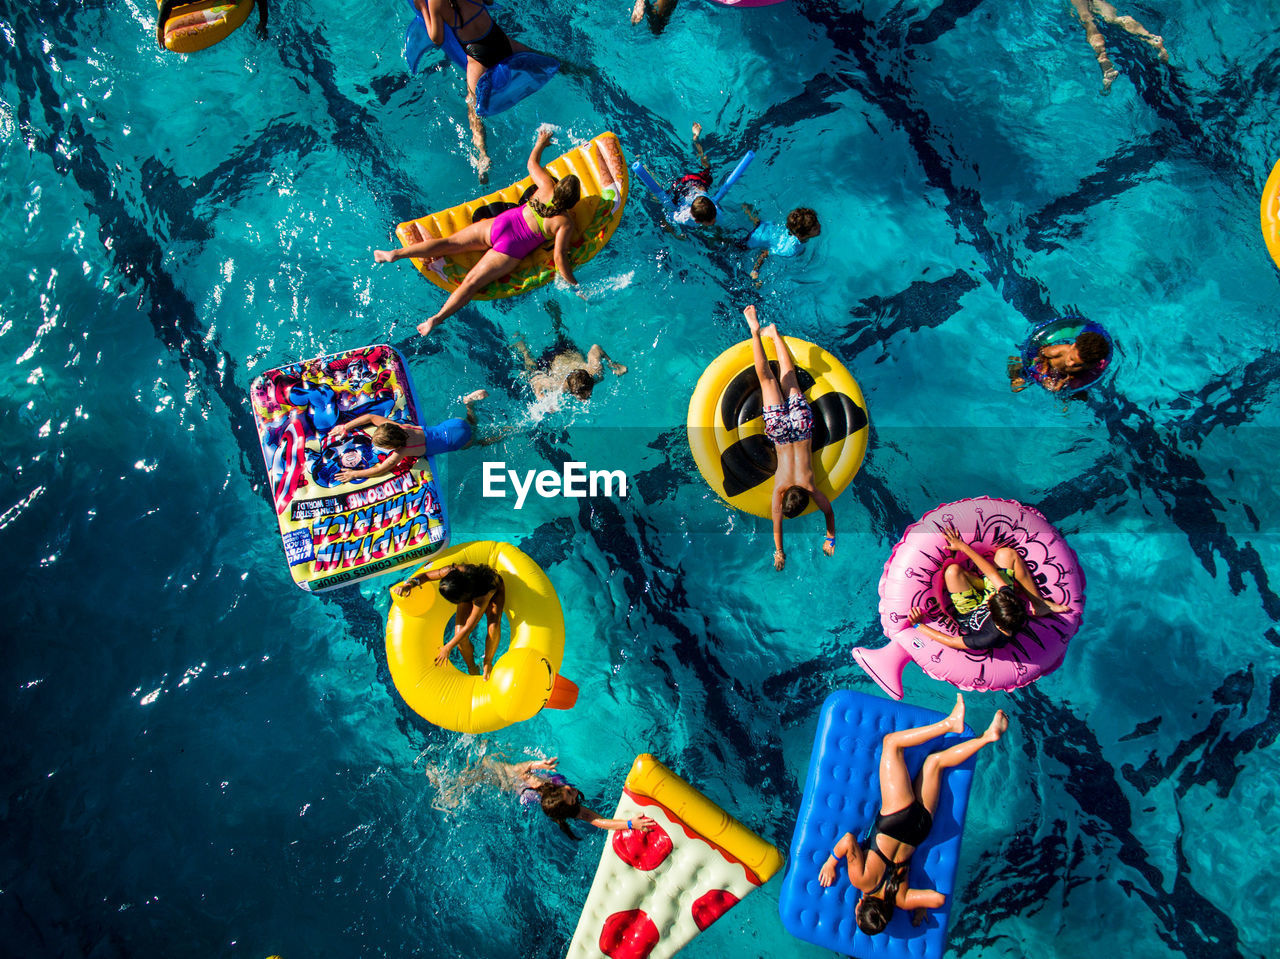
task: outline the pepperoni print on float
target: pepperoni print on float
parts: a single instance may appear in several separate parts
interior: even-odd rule
[[[692,917],[699,930],[704,931],[711,925],[740,901],[738,897],[729,891],[721,889],[713,889],[698,898],[693,904],[691,908]]]
[[[660,934],[655,924],[641,908],[612,913],[604,922],[599,941],[599,950],[611,959],[646,959],[659,942]]]
[[[636,829],[631,829],[613,832],[612,843],[615,854],[624,862],[636,869],[643,871],[649,871],[658,867],[670,854],[673,848],[672,838],[663,827],[657,824],[647,832]]]

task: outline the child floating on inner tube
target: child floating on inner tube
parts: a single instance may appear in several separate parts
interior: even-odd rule
[[[826,533],[823,546],[824,555],[831,556],[834,552],[836,531],[833,509],[827,497],[817,488],[811,461],[812,451],[813,413],[799,386],[793,357],[782,336],[772,324],[762,330],[758,322],[755,305],[748,305],[743,312],[751,332],[754,364],[761,391],[766,436],[775,445],[777,460],[771,504],[775,546],[774,565],[776,570],[783,570],[785,563],[782,528],[782,519],[796,517],[807,508],[811,497],[826,519]],[[781,378],[775,378],[763,346],[762,334],[770,336],[774,342]]]
[[[960,635],[953,636],[923,624],[924,611],[916,606],[910,610],[908,621],[927,637],[948,647],[964,650],[986,650],[1004,647],[1025,627],[1029,617],[1069,612],[1069,606],[1047,602],[1041,594],[1019,551],[1009,546],[998,548],[990,561],[966,543],[954,526],[949,524],[941,529],[948,548],[962,554],[972,562],[981,575],[973,575],[959,562],[948,564],[944,570],[944,582],[949,593]]]
[[[1099,333],[1086,330],[1078,335],[1073,343],[1058,343],[1041,347],[1035,359],[1034,369],[1040,383],[1047,391],[1056,392],[1075,386],[1073,380],[1093,371],[1107,358],[1110,348],[1106,338]],[[1020,392],[1028,386],[1021,359],[1012,355],[1009,359],[1008,373],[1012,392]]]
[[[487,626],[482,678],[489,681],[501,633],[501,623],[505,602],[505,584],[500,574],[490,566],[482,564],[454,564],[435,569],[419,571],[404,582],[392,587],[392,592],[403,597],[427,581],[440,581],[439,596],[458,606],[453,639],[443,645],[436,657],[437,667],[444,663],[455,646],[459,646],[469,675],[482,675],[476,665],[470,637],[482,615],[487,616]]]

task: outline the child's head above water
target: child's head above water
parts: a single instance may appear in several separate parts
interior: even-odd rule
[[[810,498],[808,491],[798,486],[791,486],[784,492],[782,500],[782,515],[787,518],[793,518],[799,515],[807,508]]]
[[[816,213],[812,208],[795,208],[787,215],[786,224],[788,231],[803,242],[820,234],[821,227]]]
[[[376,428],[372,435],[373,442],[380,448],[395,450],[404,448],[408,442],[408,436],[401,426],[394,423],[384,423]]]
[[[1086,370],[1096,366],[1106,358],[1108,351],[1108,343],[1105,337],[1097,332],[1085,331],[1079,334],[1074,343],[1075,349],[1081,363]]]
[[[705,225],[711,225],[716,222],[717,210],[713,201],[707,195],[702,195],[693,200],[690,206],[690,213],[695,222]]]
[[[591,397],[595,382],[591,375],[584,369],[574,369],[565,377],[565,390],[574,396],[586,402]]]

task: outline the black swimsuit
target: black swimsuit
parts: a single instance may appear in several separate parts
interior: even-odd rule
[[[873,895],[890,885],[895,892],[906,881],[910,858],[901,862],[895,862],[880,849],[877,840],[878,835],[882,833],[892,839],[909,846],[918,847],[928,836],[932,826],[932,815],[924,805],[916,799],[910,806],[889,814],[878,814],[863,845],[864,849],[879,856],[885,864],[885,871],[880,882],[865,895]],[[892,897],[886,890],[886,898]]]
[[[509,38],[490,16],[491,24],[489,30],[480,37],[464,43],[464,49],[469,57],[479,62],[487,69],[496,66],[511,56],[513,52]],[[460,31],[486,12],[485,5],[481,0],[471,0],[477,8],[476,14],[464,21],[456,0],[449,0],[457,21],[452,28],[456,31]]]

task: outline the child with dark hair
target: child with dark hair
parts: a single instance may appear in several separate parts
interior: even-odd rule
[[[456,564],[433,569],[420,570],[404,582],[391,588],[397,596],[406,596],[427,581],[439,581],[439,596],[458,607],[452,640],[443,645],[436,657],[435,664],[440,667],[447,660],[454,647],[459,647],[469,675],[482,675],[483,680],[489,680],[501,633],[501,622],[505,601],[505,585],[500,573],[485,564]],[[483,672],[477,668],[470,637],[482,615],[487,616],[487,625]]]
[[[1088,374],[1094,372],[1110,353],[1110,344],[1102,334],[1086,329],[1079,334],[1073,343],[1058,343],[1041,347],[1034,362],[1034,368],[1043,387],[1051,392],[1057,392],[1072,387]],[[1020,357],[1009,357],[1008,371],[1012,392],[1022,392],[1028,385]]]
[[[712,184],[712,177],[709,163],[699,140],[702,129],[701,123],[694,123],[692,127],[692,141],[701,168],[696,172],[689,172],[676,179],[671,186],[671,197],[677,208],[687,207],[689,214],[696,223],[707,226],[716,224],[717,209],[709,194]]]
[[[912,889],[908,883],[911,857],[930,834],[941,798],[942,774],[966,761],[988,745],[999,741],[1008,729],[1008,717],[999,709],[984,734],[928,755],[914,780],[905,762],[905,750],[950,733],[964,733],[964,702],[960,693],[949,717],[929,725],[890,732],[883,737],[879,764],[880,808],[865,840],[860,843],[851,831],[843,834],[818,872],[819,885],[830,888],[837,880],[839,864],[844,861],[849,881],[861,894],[855,906],[854,920],[863,934],[876,935],[883,932],[898,907],[912,911],[913,925],[921,925],[928,909],[945,906],[945,896],[934,889]]]
[[[520,800],[523,805],[538,804],[544,813],[557,824],[564,834],[574,841],[581,839],[568,827],[571,820],[582,820],[600,829],[611,830],[637,829],[641,832],[647,832],[656,825],[650,817],[642,815],[633,820],[606,819],[582,804],[582,793],[555,770],[559,759],[553,758],[514,765],[508,768],[521,782]],[[534,772],[546,772],[547,776],[534,776]]]
[[[559,393],[568,393],[585,402],[590,399],[595,384],[602,379],[606,362],[615,375],[625,375],[627,367],[612,360],[599,344],[593,344],[585,356],[563,330],[562,317],[558,304],[547,302],[547,307],[552,316],[555,345],[544,353],[540,359],[535,359],[523,337],[518,336],[513,342],[513,347],[522,360],[531,389],[538,400]]]
[[[769,253],[783,257],[794,257],[799,253],[804,243],[820,234],[821,228],[816,212],[812,209],[803,207],[793,209],[788,213],[784,227],[775,223],[761,220],[754,208],[744,203],[743,210],[754,228],[746,241],[746,248],[761,250],[752,268],[751,279],[759,281],[760,269]]]
[[[771,504],[775,545],[774,564],[776,570],[783,570],[785,563],[782,529],[783,518],[793,518],[804,512],[812,499],[826,518],[826,533],[822,552],[829,557],[834,553],[836,530],[833,510],[829,500],[817,487],[811,461],[812,451],[813,413],[799,386],[794,360],[784,339],[773,324],[763,329],[759,325],[755,305],[744,307],[744,315],[752,335],[754,367],[760,385],[766,437],[775,445],[777,460]],[[762,340],[762,332],[773,339],[781,377],[776,378],[768,361]]]
[[[965,541],[952,524],[941,529],[948,548],[962,554],[977,568],[979,575],[975,575],[959,562],[949,563],[944,570],[944,580],[960,631],[960,636],[953,636],[923,624],[924,612],[918,607],[911,608],[908,618],[912,625],[929,638],[948,647],[964,650],[986,650],[1004,647],[1025,627],[1030,617],[1069,612],[1069,606],[1048,602],[1042,596],[1020,553],[1009,546],[998,548],[990,561]]]
[[[452,418],[427,429],[410,424],[401,424],[377,414],[365,414],[348,422],[335,425],[326,437],[326,443],[338,442],[351,430],[371,426],[375,427],[371,437],[375,446],[393,452],[380,462],[366,469],[351,469],[338,472],[334,478],[336,482],[345,482],[401,472],[411,467],[416,459],[423,456],[435,456],[463,449],[473,443],[473,428],[478,424],[473,405],[487,397],[487,391],[480,389],[462,398],[466,414],[466,419]]]

